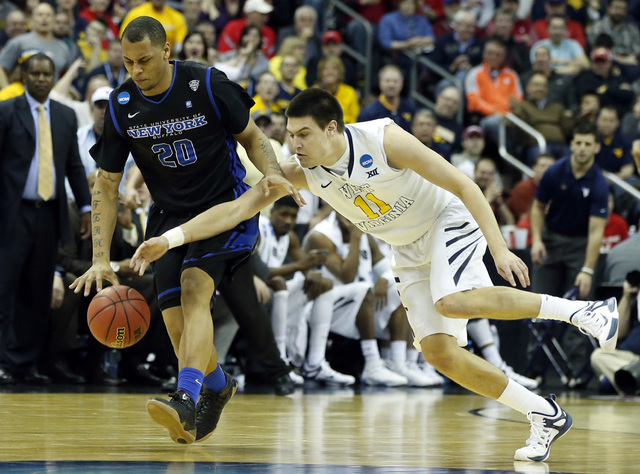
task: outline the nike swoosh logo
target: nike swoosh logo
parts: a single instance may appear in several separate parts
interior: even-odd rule
[[[128,114],[128,118],[132,118],[136,116],[136,115],[140,113],[140,111],[137,112],[132,114]]]
[[[332,182],[330,182],[326,184],[321,184],[321,188],[325,188],[332,184]]]
[[[195,379],[195,382],[200,385],[202,385],[202,382],[199,381],[199,379]]]

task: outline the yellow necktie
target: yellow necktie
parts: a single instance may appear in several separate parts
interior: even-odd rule
[[[38,105],[39,112],[38,125],[39,143],[38,156],[39,160],[38,173],[38,182],[37,191],[39,196],[45,201],[50,199],[53,194],[53,165],[52,140],[50,127],[45,112],[44,105]]]

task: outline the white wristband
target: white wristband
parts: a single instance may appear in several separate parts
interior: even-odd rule
[[[184,243],[185,238],[183,230],[179,227],[176,227],[169,230],[161,235],[168,240],[169,244],[169,249],[171,249],[180,246]]]
[[[582,267],[580,271],[580,272],[585,273],[591,276],[595,275],[594,274],[594,270],[590,268],[586,267]]]

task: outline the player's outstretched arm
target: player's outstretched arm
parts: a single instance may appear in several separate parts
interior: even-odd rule
[[[480,227],[486,239],[498,271],[512,286],[516,285],[514,274],[524,287],[530,285],[528,269],[522,260],[510,251],[507,247],[495,217],[487,200],[479,188],[473,181],[435,152],[422,144],[417,138],[395,125],[385,127],[384,146],[390,166],[400,169],[410,168],[430,182],[450,192],[460,198]]]
[[[170,249],[188,243],[209,238],[231,229],[246,220],[251,218],[262,209],[286,194],[282,189],[273,190],[269,196],[265,196],[260,186],[256,186],[250,189],[236,200],[223,203],[215,206],[198,215],[187,222],[166,232],[160,236],[151,238],[140,245],[131,259],[130,267],[142,275],[150,263],[160,258]]]
[[[92,266],[81,276],[76,279],[69,287],[79,294],[84,288],[84,295],[88,297],[93,282],[95,281],[97,291],[102,291],[103,279],[107,279],[113,284],[118,284],[117,276],[110,266],[110,250],[112,238],[117,219],[118,189],[123,173],[113,173],[98,169],[96,181],[92,190],[92,209],[91,214],[93,251]]]
[[[265,196],[269,197],[272,189],[277,190],[281,189],[292,196],[299,206],[305,205],[306,203],[296,187],[285,176],[277,160],[270,141],[256,125],[253,119],[249,118],[246,128],[239,134],[235,136],[236,138],[245,149],[249,158],[259,171],[263,173],[264,179],[259,182],[256,187],[260,188]]]

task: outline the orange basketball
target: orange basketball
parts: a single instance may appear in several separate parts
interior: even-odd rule
[[[93,336],[101,343],[109,347],[120,349],[131,346],[139,341],[148,330],[150,322],[150,312],[148,304],[142,295],[136,290],[124,285],[115,285],[104,289],[94,296],[88,308],[87,317],[88,326]]]

